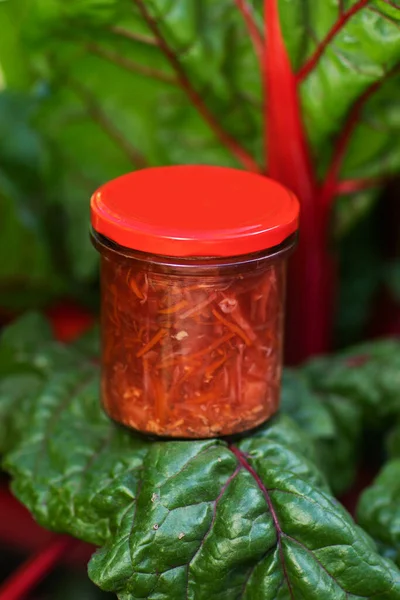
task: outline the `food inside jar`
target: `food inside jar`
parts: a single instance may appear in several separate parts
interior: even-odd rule
[[[103,316],[103,370],[102,387],[103,401],[106,411],[113,419],[139,431],[166,437],[201,438],[229,435],[254,428],[270,417],[278,409],[281,370],[284,270],[284,260],[232,275],[216,268],[213,273],[196,277],[153,271],[141,261],[102,256]]]

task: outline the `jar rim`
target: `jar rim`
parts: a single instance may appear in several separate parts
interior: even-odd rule
[[[150,269],[157,271],[163,271],[167,269],[172,273],[175,269],[181,273],[183,269],[189,273],[196,267],[196,273],[211,271],[215,274],[215,269],[228,269],[238,270],[250,267],[260,268],[278,260],[287,258],[293,250],[298,240],[298,233],[296,232],[288,237],[280,244],[272,248],[259,252],[227,257],[207,257],[203,256],[183,257],[166,256],[152,253],[147,253],[122,246],[91,228],[90,234],[93,245],[99,252],[103,256],[147,263]]]

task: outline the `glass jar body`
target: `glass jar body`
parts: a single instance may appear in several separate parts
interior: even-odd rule
[[[94,242],[101,255],[102,341],[102,400],[106,413],[114,420],[142,433],[171,438],[208,438],[236,434],[258,427],[278,410],[282,363],[285,275],[286,257],[294,242],[294,237],[272,252],[231,259],[176,259],[143,254],[123,248],[94,233]]]

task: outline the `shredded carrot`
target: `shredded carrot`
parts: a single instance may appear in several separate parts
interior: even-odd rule
[[[192,355],[191,354],[191,358],[196,358],[209,354],[214,350],[218,348],[221,345],[233,338],[235,334],[233,333],[229,333],[231,334],[227,334],[216,340],[211,344],[207,347],[200,351]]]
[[[192,367],[188,367],[185,373],[179,378],[177,382],[172,385],[169,391],[169,397],[175,400],[175,401],[179,399],[180,395],[180,388],[183,383],[192,376],[194,368]]]
[[[213,309],[212,312],[213,315],[235,334],[242,338],[246,345],[249,346],[253,343],[251,341],[249,338],[239,326],[231,322],[224,317],[215,309]]]
[[[188,304],[187,300],[182,300],[176,304],[165,309],[158,310],[159,314],[166,314],[166,315],[175,313],[186,307]]]
[[[205,372],[205,376],[207,380],[211,379],[214,373],[226,362],[230,355],[226,354],[223,357],[215,361],[207,368]]]
[[[156,369],[170,368],[171,367],[182,364],[186,365],[187,364],[202,364],[198,362],[199,361],[194,362],[194,355],[189,355],[187,356],[171,356],[161,361],[156,365]]]
[[[215,401],[216,395],[215,397],[215,392],[207,392],[209,393],[202,394],[198,396],[191,396],[190,401],[188,404],[182,404],[180,408],[181,410],[184,409],[191,411],[191,407],[196,406],[196,410],[198,410],[198,407],[202,404],[206,404],[210,402]]]
[[[186,287],[182,287],[182,292],[187,292],[203,290],[210,290],[211,288],[211,286],[210,285],[205,283],[206,284],[194,284]]]
[[[210,304],[216,299],[217,295],[216,293],[212,293],[208,298],[201,302],[196,305],[190,309],[186,311],[179,316],[180,319],[185,319],[189,317],[191,317],[197,314],[202,312],[204,308]]]
[[[140,290],[135,279],[135,278],[132,277],[129,282],[129,285],[131,289],[140,300],[142,300],[144,299],[144,295],[143,294]]]
[[[163,388],[163,383],[158,379],[153,381],[153,383],[155,394],[155,416],[161,426],[164,422],[168,406],[168,397],[165,390]]]
[[[162,328],[158,331],[148,343],[140,350],[136,353],[136,357],[139,358],[141,357],[154,347],[167,333],[167,330]]]

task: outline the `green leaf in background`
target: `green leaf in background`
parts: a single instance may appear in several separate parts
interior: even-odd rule
[[[306,377],[300,370],[284,370],[281,403],[281,409],[284,413],[289,414],[314,442],[317,449],[317,462],[327,477],[331,487],[335,494],[340,494],[347,490],[354,481],[359,457],[362,419],[362,410],[346,397],[328,393],[315,393]]]
[[[261,155],[261,88],[256,59],[241,16],[228,0],[217,3],[210,1],[200,8],[195,0],[175,7],[163,2],[142,3],[152,18],[156,18],[160,36],[164,37],[172,54],[186,75],[184,84],[178,84],[174,69],[134,2],[110,0],[63,3],[59,0],[35,0],[31,5],[23,27],[26,45],[32,52],[32,65],[45,90],[38,126],[50,143],[57,163],[57,190],[52,190],[50,202],[62,210],[66,220],[65,241],[71,273],[78,281],[87,281],[97,272],[97,257],[90,245],[87,232],[89,196],[100,184],[135,168],[153,164],[190,163],[235,164],[218,139],[218,131],[226,130],[228,137],[238,138]],[[179,144],[175,135],[179,130]]]
[[[12,354],[7,373],[2,373],[1,384],[15,385],[15,397],[24,397],[24,418],[0,397],[14,432],[13,439],[8,439],[4,464],[13,477],[12,490],[43,526],[72,535],[104,547],[95,554],[90,565],[90,575],[101,588],[118,593],[120,600],[133,600],[144,597],[156,600],[185,597],[201,600],[205,598],[254,599],[295,598],[343,600],[347,597],[393,599],[400,598],[400,573],[391,562],[378,555],[372,542],[331,495],[324,477],[316,464],[320,441],[331,441],[338,402],[319,405],[313,418],[311,403],[316,400],[303,376],[288,372],[284,386],[291,386],[283,403],[304,426],[304,432],[286,415],[277,416],[259,432],[234,444],[216,440],[196,442],[147,442],[109,422],[99,407],[98,367],[81,348],[67,348],[48,340],[46,330],[34,349],[34,331],[41,331],[40,319],[33,316],[5,331],[0,345]],[[27,394],[27,380],[21,371],[24,365],[33,364],[26,376],[36,374],[36,387]],[[305,402],[296,409],[294,398],[296,385]],[[25,326],[31,332],[27,343],[19,341]],[[306,428],[313,431],[316,447]],[[344,569],[342,564],[351,564],[352,569]]]
[[[0,264],[0,305],[3,310],[8,307],[14,309],[29,307],[31,301],[38,306],[53,296],[61,286],[61,277],[57,274],[49,243],[45,217],[46,205],[46,179],[49,166],[48,149],[43,138],[35,128],[33,122],[37,109],[38,101],[33,97],[27,97],[21,93],[2,91],[0,95],[0,218],[2,234],[0,238],[0,252],[3,259]]]
[[[393,415],[397,415],[400,411],[400,342],[396,340],[383,340],[357,346],[339,354],[334,357],[325,357],[313,359],[304,369],[313,388],[322,393],[327,392],[341,395],[351,399],[360,407],[369,421],[376,424],[381,419]]]
[[[100,355],[100,331],[97,325],[90,329],[76,340],[73,344],[74,348],[90,359],[97,359]]]
[[[341,280],[337,303],[335,331],[336,345],[340,347],[346,347],[362,340],[364,331],[368,324],[379,287],[382,283],[385,273],[382,264],[384,260],[379,237],[380,233],[377,224],[379,220],[379,206],[371,203],[372,190],[367,190],[354,196],[342,196],[336,204],[336,239],[340,241],[338,251],[338,256]],[[385,198],[379,198],[379,202],[385,202]]]
[[[357,510],[357,517],[359,522],[376,541],[382,553],[396,562],[400,567],[400,457],[389,461],[384,467],[372,485],[363,492]]]
[[[0,58],[9,90],[25,91],[27,100],[41,96],[36,115],[30,125],[45,146],[50,165],[44,178],[40,172],[42,206],[52,217],[52,227],[46,217],[31,211],[29,228],[26,223],[26,197],[22,203],[15,195],[3,192],[7,226],[3,238],[5,244],[30,238],[31,255],[15,255],[9,269],[19,270],[24,282],[0,275],[0,301],[7,306],[41,305],[52,297],[88,286],[96,279],[98,262],[87,235],[88,199],[97,185],[128,171],[150,165],[181,163],[201,163],[264,168],[264,107],[259,59],[263,44],[263,1],[257,0],[238,1],[150,0],[5,0],[0,9],[0,28],[7,33],[0,44]],[[341,199],[334,220],[337,241],[373,207],[383,182],[400,170],[398,93],[400,88],[400,40],[398,7],[385,0],[363,2],[337,0],[327,1],[278,0],[281,28],[300,90],[302,116],[312,148],[314,167],[322,186],[330,163],[344,140],[346,148],[340,170],[343,181],[334,194]],[[343,279],[349,291],[343,298],[351,316],[358,310],[350,276]],[[359,281],[371,298],[379,283],[379,278]],[[23,131],[10,123],[14,141],[23,140]],[[253,41],[245,16],[253,18]],[[366,321],[359,316],[354,338]],[[8,57],[15,56],[15,70]]]
[[[357,518],[360,523],[375,540],[382,553],[392,559],[400,566],[400,427],[398,423],[391,431],[387,438],[387,451],[389,459],[371,485],[362,494],[357,507]]]
[[[398,422],[390,432],[387,437],[386,443],[387,451],[390,457],[400,457],[400,425]]]
[[[300,370],[290,369],[285,369],[283,373],[283,380],[281,396],[281,410],[292,417],[303,430],[309,434],[312,439],[329,439],[335,436],[336,432],[334,424],[328,407],[324,405],[319,396],[313,392],[306,377],[302,374]]]
[[[398,106],[392,101],[399,91],[400,81],[396,74],[400,61],[400,14],[398,8],[385,0],[373,0],[369,2],[348,2],[316,0],[305,7],[301,0],[279,0],[280,14],[284,37],[296,72],[301,83],[303,115],[321,175],[335,147],[333,143],[340,133],[348,128],[351,118],[352,124],[348,132],[351,139],[342,171],[345,178],[364,177],[393,173],[400,167],[400,146],[395,143],[388,132],[399,127]]]
[[[391,261],[387,266],[384,274],[385,282],[387,286],[392,293],[395,298],[399,303],[400,299],[400,261],[396,260],[397,261]]]

